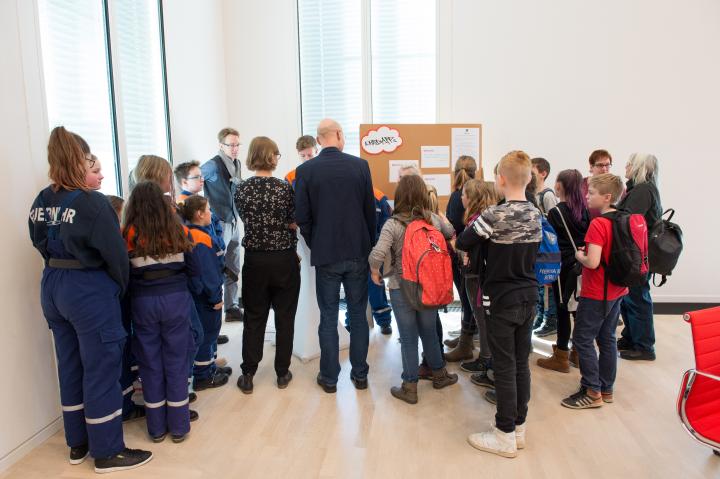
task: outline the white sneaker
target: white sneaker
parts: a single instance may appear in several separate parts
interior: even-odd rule
[[[526,448],[525,447],[526,425],[522,424],[523,425],[516,425],[515,432],[516,444],[518,450]]]
[[[506,433],[495,427],[490,431],[472,434],[467,438],[470,445],[479,450],[495,454],[509,458],[513,458],[517,456],[516,432]]]

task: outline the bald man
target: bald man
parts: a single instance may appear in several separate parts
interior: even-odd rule
[[[316,157],[300,165],[296,171],[296,220],[302,234],[311,251],[311,265],[316,267],[316,296],[321,315],[318,332],[321,351],[320,368],[317,381],[326,393],[334,393],[340,372],[338,326],[340,285],[344,288],[349,319],[350,343],[351,379],[357,389],[366,389],[368,369],[367,358],[369,331],[365,315],[368,298],[368,255],[375,241],[376,223],[375,200],[369,167],[366,161],[343,152],[345,141],[342,127],[333,119],[325,119],[317,127],[317,142],[323,148]]]

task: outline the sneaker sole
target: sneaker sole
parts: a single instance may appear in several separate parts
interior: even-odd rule
[[[467,441],[472,447],[480,451],[486,452],[498,455],[504,457],[509,458],[513,458],[517,457],[517,452],[511,453],[483,447],[475,444],[468,437]]]
[[[89,450],[82,458],[78,459],[69,459],[69,463],[72,465],[78,465],[83,463],[89,456]]]
[[[134,469],[142,466],[146,464],[152,460],[154,456],[150,455],[147,459],[139,463],[128,466],[124,466],[111,468],[102,468],[102,469],[95,467],[95,472],[99,474],[109,473],[122,471]]]
[[[488,389],[495,390],[495,386],[490,384],[482,383],[477,382],[471,379],[472,384],[477,385],[475,386],[483,387]]]
[[[603,405],[602,401],[598,403],[594,403],[586,406],[575,406],[567,404],[561,401],[561,405],[567,408],[576,410],[589,409],[599,408]]]
[[[541,333],[535,332],[532,333],[537,337],[542,338],[544,337],[551,336],[552,336],[557,334],[557,330],[554,331]]]
[[[612,403],[614,402],[614,398],[610,397],[611,398],[607,398],[603,397],[602,399],[604,403]]]
[[[487,369],[475,370],[474,370],[464,367],[461,363],[460,368],[462,371],[475,374],[487,371]]]

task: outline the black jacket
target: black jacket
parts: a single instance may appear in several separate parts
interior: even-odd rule
[[[367,259],[370,251],[376,240],[376,218],[375,199],[370,171],[367,161],[345,153],[334,147],[323,148],[318,156],[300,165],[296,171],[295,199],[296,209],[296,221],[304,238],[311,250],[311,265],[317,266],[327,265],[350,259]]]
[[[662,209],[659,192],[654,183],[647,182],[636,185],[631,181],[628,181],[626,194],[622,199],[617,206],[620,209],[626,210],[634,214],[641,214],[645,217],[649,233],[653,225],[662,217]]]

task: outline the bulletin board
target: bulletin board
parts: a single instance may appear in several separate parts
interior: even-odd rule
[[[435,185],[439,192],[440,211],[445,211],[452,187],[452,173],[455,162],[460,155],[471,155],[477,160],[480,173],[477,178],[482,178],[482,126],[478,124],[360,124],[360,156],[369,163],[374,187],[382,191],[389,199],[393,200],[397,181],[396,173],[400,166],[415,162],[427,183]]]

